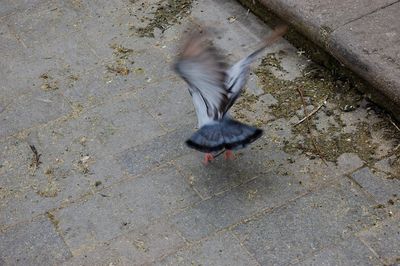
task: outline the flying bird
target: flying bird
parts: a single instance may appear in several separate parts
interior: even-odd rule
[[[189,147],[205,153],[204,163],[206,164],[214,159],[216,153],[220,154],[225,151],[225,158],[233,158],[232,150],[236,150],[245,147],[262,136],[263,131],[258,128],[244,124],[234,119],[228,112],[240,95],[248,78],[251,64],[264,49],[266,47],[280,38],[287,30],[287,26],[279,26],[274,31],[262,44],[258,49],[236,63],[230,67],[226,67],[222,57],[217,51],[215,47],[205,38],[205,34],[192,34],[185,43],[181,53],[174,64],[174,68],[177,73],[189,86],[189,92],[192,98],[198,121],[198,130],[185,142]]]

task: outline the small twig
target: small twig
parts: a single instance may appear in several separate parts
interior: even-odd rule
[[[33,145],[29,145],[29,146],[31,149],[34,155],[33,155],[31,164],[29,165],[34,168],[35,171],[41,163],[40,158],[41,154],[39,154],[35,146]]]
[[[303,92],[300,88],[297,87],[297,91],[298,91],[302,101],[305,116],[305,120],[307,121],[308,134],[309,133],[312,143],[318,155],[322,160],[327,167],[327,163],[323,156],[321,151],[317,145],[316,141],[312,133],[310,123],[309,124],[310,117],[308,114],[304,97]]]
[[[303,118],[298,122],[293,126],[296,126],[300,124],[313,115],[319,111],[322,107],[323,106],[325,105],[328,98],[327,96],[326,98],[320,106],[315,109],[309,114]]]
[[[389,120],[394,127],[400,132],[400,129],[393,120],[391,116],[392,115],[387,114],[387,115],[389,119]]]

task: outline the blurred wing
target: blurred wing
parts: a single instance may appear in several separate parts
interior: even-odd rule
[[[197,113],[207,114],[210,119],[216,120],[221,119],[226,109],[228,102],[227,91],[225,85],[226,76],[224,64],[223,64],[219,55],[213,47],[205,43],[204,39],[197,35],[192,37],[186,44],[181,55],[175,64],[175,70],[189,85],[192,92],[192,97],[196,94],[196,101],[203,101],[205,105],[198,103],[197,106],[202,106],[207,110],[198,112]]]
[[[281,26],[276,28],[272,34],[264,41],[260,48],[255,51],[246,57],[234,64],[227,72],[227,76],[226,85],[228,92],[229,103],[228,103],[226,111],[231,107],[239,96],[247,80],[250,70],[250,66],[254,61],[257,57],[259,53],[263,51],[267,46],[278,40],[281,36],[285,34],[287,27],[285,26]]]

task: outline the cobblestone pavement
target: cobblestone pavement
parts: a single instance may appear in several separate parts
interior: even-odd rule
[[[215,27],[216,42],[231,63],[250,51],[272,30],[235,1],[189,0],[169,1],[102,0],[98,1],[58,0],[9,1],[0,2],[0,199],[0,265],[272,265],[299,264],[386,265],[399,263],[399,225],[400,165],[399,130],[392,119],[354,90],[357,85],[343,77],[336,77],[303,57],[301,53],[283,39],[270,47],[255,65],[246,92],[235,107],[234,114],[238,119],[264,128],[264,136],[250,147],[237,153],[234,161],[225,161],[220,157],[206,168],[200,163],[203,155],[182,145],[196,125],[195,113],[185,83],[173,74],[171,66],[179,39],[184,30],[199,24]],[[310,135],[306,122],[298,123],[305,115],[298,90],[303,90],[308,112],[321,107],[310,119]],[[40,156],[35,156],[29,145],[34,146]]]

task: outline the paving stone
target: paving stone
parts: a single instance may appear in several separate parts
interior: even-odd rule
[[[123,237],[121,237],[109,243],[106,243],[101,246],[90,251],[84,252],[80,255],[76,255],[67,261],[61,264],[62,265],[119,265],[131,265],[135,260],[128,259],[133,255],[133,251],[134,247],[128,240]]]
[[[140,7],[140,1],[136,3],[132,3],[118,0],[113,2],[107,1],[101,1],[97,3],[81,3],[81,7],[67,5],[66,9],[73,9],[80,19],[79,24],[80,32],[84,35],[88,45],[102,63],[104,70],[103,79],[109,82],[128,84],[131,86],[147,86],[149,83],[160,80],[173,74],[170,65],[171,61],[161,50],[154,47],[156,41],[152,38],[138,38],[134,36],[134,31],[130,29],[133,25],[137,26],[135,16],[143,13],[143,11],[134,11]],[[108,66],[115,67],[121,66],[129,70],[128,75],[116,75],[111,72],[106,70]],[[126,53],[115,53],[115,49],[111,48],[114,45],[132,50]],[[148,53],[149,47],[152,47],[152,53]]]
[[[399,263],[400,259],[400,252],[398,246],[400,239],[400,234],[399,217],[395,217],[388,220],[369,230],[360,233],[360,236],[364,243],[374,250],[383,261],[389,265],[395,265]]]
[[[213,41],[217,47],[224,50],[228,53],[235,51],[241,56],[243,56],[252,51],[265,35],[269,34],[269,30],[252,14],[246,15],[246,10],[236,3],[228,1],[220,1],[209,0],[200,2],[194,6],[196,7],[191,14],[195,22],[205,27],[212,27],[217,38]],[[212,9],[208,8],[213,5]]]
[[[175,130],[186,124],[188,128],[192,128],[197,125],[197,119],[192,101],[192,99],[188,90],[188,86],[185,82],[180,80],[177,77],[166,80],[161,83],[152,84],[141,89],[135,94],[138,99],[152,115],[158,119],[168,130]]]
[[[79,150],[88,152],[90,156],[100,157],[106,155],[113,155],[133,146],[140,144],[160,135],[165,132],[153,118],[144,110],[133,96],[126,95],[120,99],[113,99],[82,113],[77,110],[76,118],[68,120],[61,124],[57,123],[50,125],[42,135],[41,142],[45,145],[44,149],[48,149],[56,143],[58,144],[57,149],[67,148],[73,150],[74,147]],[[86,141],[81,141],[83,137]]]
[[[399,201],[400,181],[397,179],[388,179],[387,176],[379,172],[373,173],[369,168],[365,167],[356,172],[352,174],[352,178],[362,187],[367,191],[381,204],[388,205],[388,206],[392,205],[399,206]],[[393,202],[391,204],[387,202]]]
[[[26,86],[15,86],[22,78],[15,78],[21,66],[17,61],[21,60],[26,56],[20,56],[24,54],[24,50],[22,44],[20,44],[10,28],[5,22],[0,25],[0,55],[2,59],[0,63],[0,77],[2,81],[0,86],[1,90],[0,105],[0,114],[17,98],[23,94],[28,92],[31,90]],[[7,49],[12,46],[15,49]],[[4,6],[1,7],[6,9]]]
[[[2,1],[2,8],[0,12],[0,20],[3,16],[7,16],[9,15],[17,12],[24,11],[31,8],[44,2],[47,2],[44,0],[6,0]]]
[[[134,176],[139,174],[146,170],[160,165],[175,159],[181,155],[193,152],[185,146],[184,141],[190,136],[191,132],[188,128],[182,128],[181,129],[168,133],[152,140],[151,142],[136,146],[126,150],[116,156],[118,161],[121,165],[129,174]]]
[[[124,181],[108,189],[103,190],[85,201],[60,210],[55,216],[59,222],[60,229],[64,235],[66,243],[70,246],[72,251],[74,252],[88,245],[92,245],[97,242],[102,241],[106,241],[133,230],[138,230],[151,222],[199,200],[194,191],[190,189],[180,174],[171,167],[167,167],[160,170],[152,171],[142,177],[137,178]]]
[[[3,3],[2,4],[2,8],[0,14],[0,19],[4,16],[6,16],[15,11],[15,7],[12,2],[13,1],[8,1]]]
[[[46,217],[41,217],[30,223],[23,224],[8,230],[0,234],[0,261],[6,265],[52,265],[59,264],[71,257],[71,254],[68,248],[55,230],[51,222]]]
[[[231,190],[227,193],[220,194],[208,200],[203,201],[198,204],[179,213],[172,218],[177,227],[182,233],[184,237],[190,240],[195,240],[203,237],[212,232],[214,228],[221,229],[231,225],[237,223],[262,210],[274,208],[305,194],[310,187],[307,185],[300,184],[296,178],[288,175],[280,175],[273,172],[269,172],[243,185]]]
[[[98,59],[86,43],[84,35],[79,32],[76,23],[78,18],[73,12],[69,12],[61,7],[60,1],[53,1],[55,2],[39,5],[31,9],[23,16],[13,16],[9,18],[9,24],[20,38],[25,47],[27,58],[34,60],[38,63],[38,61],[45,65],[53,61],[59,61],[63,63],[64,68],[68,69],[76,75],[81,74],[83,69],[96,67]],[[62,31],[66,34],[57,34]],[[51,28],[45,27],[52,24]]]
[[[381,263],[375,256],[359,239],[355,238],[351,238],[341,243],[336,246],[328,248],[319,252],[307,259],[297,264],[298,265],[363,265],[381,265]]]
[[[198,244],[193,245],[188,249],[182,250],[156,263],[156,265],[258,265],[258,263],[249,255],[232,235],[228,232],[222,232],[207,239]]]
[[[261,264],[286,264],[293,260],[300,259],[317,250],[339,242],[368,226],[375,224],[384,214],[372,207],[374,203],[366,197],[349,181],[344,181],[338,184],[331,185],[325,188],[298,199],[294,202],[277,209],[271,212],[267,212],[260,217],[249,222],[242,224],[235,228],[234,232]]]
[[[57,207],[58,203],[50,197],[45,199],[39,195],[33,189],[29,189],[23,193],[15,193],[8,195],[2,199],[0,211],[0,228],[6,228],[13,225],[26,221],[30,221],[32,218],[45,213],[48,211]]]
[[[22,96],[15,100],[15,102],[0,114],[0,137],[4,137],[18,132],[26,128],[29,128],[39,123],[44,123],[55,119],[67,114],[71,109],[69,105],[65,100],[65,99],[58,94],[49,94],[40,92],[42,93],[27,94]],[[53,110],[50,112],[47,110]]]
[[[0,176],[1,174],[0,183],[0,188],[12,191],[20,191],[24,187],[29,187],[31,184],[26,176],[29,171],[29,168],[32,161],[32,152],[29,147],[26,141],[13,137],[8,139],[5,141],[0,143]]]
[[[281,151],[274,149],[273,146],[269,146],[265,139],[261,139],[251,146],[243,150],[235,152],[235,160],[225,160],[222,154],[212,162],[206,166],[202,163],[204,154],[196,152],[191,152],[177,159],[175,163],[186,177],[191,185],[201,194],[203,198],[208,198],[214,195],[228,190],[233,187],[240,185],[258,176],[264,175],[283,166],[281,162],[286,163],[289,155]],[[265,152],[268,152],[268,157],[265,156]]]
[[[374,168],[376,168],[378,170],[394,177],[395,176],[400,174],[400,168],[398,167],[393,167],[395,163],[399,160],[397,156],[396,158],[396,155],[392,155],[392,156],[385,158],[375,163]]]
[[[136,232],[129,232],[118,238],[100,245],[93,250],[81,252],[69,261],[64,264],[67,265],[109,265],[109,263],[127,265],[138,265],[147,264],[163,256],[175,251],[185,244],[184,240],[176,233],[172,226],[163,222],[161,222],[156,224],[147,226]]]
[[[337,164],[342,173],[350,173],[359,168],[363,166],[364,162],[359,158],[357,154],[351,153],[344,153],[337,158]]]

